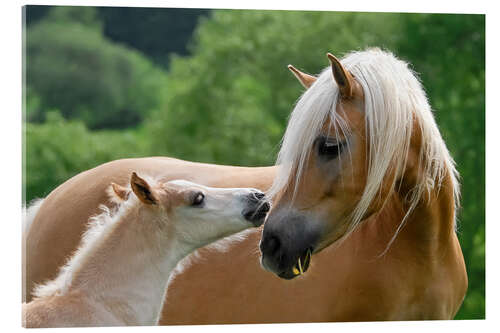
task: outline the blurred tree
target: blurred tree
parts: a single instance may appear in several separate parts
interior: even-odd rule
[[[458,216],[458,234],[465,257],[469,281],[469,291],[457,318],[484,318],[485,312],[485,164],[485,15],[456,15],[414,14],[405,16],[402,34],[409,42],[402,40],[398,45],[398,53],[410,60],[416,70],[420,72],[423,83],[426,88],[443,136],[457,163],[457,167],[461,175],[462,208]]]
[[[80,12],[90,13],[101,22],[104,36],[111,40],[128,46],[138,50],[146,55],[159,65],[168,68],[169,54],[174,53],[181,55],[189,54],[186,46],[200,17],[209,15],[210,9],[166,8],[115,7],[94,7],[72,6],[63,8],[70,11],[75,15],[64,15],[74,22],[87,23],[82,21],[82,16]],[[37,21],[49,18],[53,6],[27,5],[26,10],[26,23],[28,27]]]
[[[51,22],[56,22],[60,24],[70,24],[79,23],[86,26],[88,28],[95,29],[101,31],[102,29],[102,24],[100,20],[98,10],[94,7],[72,6],[55,6],[48,12],[44,20]]]
[[[117,132],[109,131],[89,132],[82,121],[66,121],[56,110],[47,113],[47,121],[43,124],[35,124],[29,123],[25,124],[26,152],[25,166],[27,171],[25,176],[26,202],[38,197],[43,197],[47,195],[57,186],[78,173],[89,169],[106,162],[120,158],[148,156],[147,145],[136,132],[124,131]]]
[[[89,128],[122,128],[137,125],[151,110],[163,108],[166,82],[166,75],[138,52],[110,42],[102,37],[101,26],[93,7],[54,7],[44,19],[33,25],[27,31],[26,52],[27,98],[32,100],[31,94],[36,94],[39,107],[35,109],[30,106],[28,121],[43,121],[45,109],[58,108],[66,119],[81,118]]]
[[[164,67],[168,67],[169,59],[169,54],[174,53],[180,55],[184,55],[188,54],[186,46],[200,17],[207,16],[210,11],[206,9],[162,8],[105,7],[100,7],[99,11],[104,23],[104,35],[114,41],[122,43],[139,50],[150,57],[154,62]]]
[[[25,22],[28,27],[32,24],[44,18],[53,6],[41,5],[27,5],[22,8],[25,12]]]
[[[154,148],[160,153],[167,153],[181,158],[241,165],[260,165],[273,163],[288,115],[302,89],[287,69],[289,62],[312,73],[317,73],[329,63],[325,54],[329,51],[339,54],[363,45],[393,45],[393,33],[399,23],[394,17],[386,14],[341,13],[325,12],[254,11],[226,10],[214,12],[211,19],[203,19],[195,35],[195,42],[191,45],[192,57],[185,58],[173,57],[169,74],[168,111],[155,114],[147,125],[152,133]],[[366,26],[378,27],[367,32]],[[169,133],[168,140],[164,139],[163,133]]]

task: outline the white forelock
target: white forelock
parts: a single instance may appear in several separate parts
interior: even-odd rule
[[[439,188],[446,173],[451,174],[454,190],[455,207],[458,205],[459,193],[458,175],[453,161],[440,134],[422,86],[414,72],[409,68],[407,63],[396,58],[392,53],[375,48],[350,53],[341,60],[342,65],[353,74],[363,89],[365,98],[365,121],[369,147],[367,180],[362,197],[352,213],[350,221],[350,233],[360,224],[368,208],[378,192],[386,174],[391,171],[401,174],[405,168],[413,127],[413,121],[417,121],[421,130],[422,142],[419,161],[420,177],[408,200],[410,209],[401,222],[400,226],[422,198],[433,189]],[[292,183],[298,184],[315,140],[328,118],[337,133],[339,128],[348,139],[348,124],[339,112],[343,112],[337,105],[339,98],[339,91],[330,67],[324,69],[315,82],[299,99],[291,115],[277,160],[279,171],[269,192],[271,197],[284,190]]]

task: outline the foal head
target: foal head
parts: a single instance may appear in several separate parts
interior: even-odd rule
[[[291,116],[277,161],[280,169],[269,194],[273,198],[274,206],[264,227],[261,243],[262,265],[282,278],[292,278],[307,270],[312,254],[348,235],[362,222],[382,208],[397,184],[411,171],[418,170],[418,174],[410,186],[410,207],[414,207],[423,193],[439,185],[446,170],[454,176],[454,166],[435,123],[424,92],[417,78],[404,62],[395,58],[392,54],[376,49],[351,53],[341,61],[329,54],[330,65],[317,77],[303,73],[289,65],[291,70],[307,90],[299,100]]]
[[[262,224],[270,208],[270,204],[261,191],[248,188],[213,188],[183,180],[177,180],[156,183],[147,181],[139,176],[134,172],[131,177],[129,189],[115,184],[111,187],[115,201],[127,201],[132,194],[139,200],[141,217],[155,222],[160,232],[163,230],[179,242],[191,249],[197,248],[250,227],[257,227]]]

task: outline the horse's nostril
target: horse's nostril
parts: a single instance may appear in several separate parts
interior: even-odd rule
[[[273,235],[268,237],[262,242],[261,247],[262,252],[268,255],[272,255],[276,253],[279,249],[281,245],[281,244],[280,240],[275,236]]]

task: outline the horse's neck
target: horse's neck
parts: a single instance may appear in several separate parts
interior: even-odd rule
[[[451,236],[455,234],[455,209],[454,188],[451,176],[448,171],[439,188],[433,188],[428,195],[425,192],[422,199],[414,210],[409,219],[408,223],[409,231],[416,235],[419,239],[428,240],[433,243],[433,249],[437,246],[447,246]]]
[[[408,193],[416,184],[410,181],[400,186],[396,185],[397,191],[394,191],[382,210],[367,221],[367,229],[371,232],[377,232],[379,244],[378,248],[383,251],[391,241],[393,236],[397,233],[392,246],[409,245],[418,247],[421,254],[435,255],[442,248],[450,245],[455,228],[455,214],[453,186],[451,176],[447,174],[439,188],[433,188],[429,194],[425,193],[417,205],[406,218],[403,225],[400,225],[410,208],[406,200]]]
[[[141,214],[137,206],[127,211],[122,217],[111,226],[112,230],[105,232],[84,257],[81,264],[73,274],[71,285],[68,291],[75,290],[80,291],[90,299],[99,303],[105,307],[117,317],[132,320],[134,324],[143,324],[148,325],[155,324],[158,319],[164,299],[164,291],[170,273],[184,254],[180,252],[183,247],[173,244],[176,240],[164,235],[158,236],[159,232],[151,229],[156,227]]]

